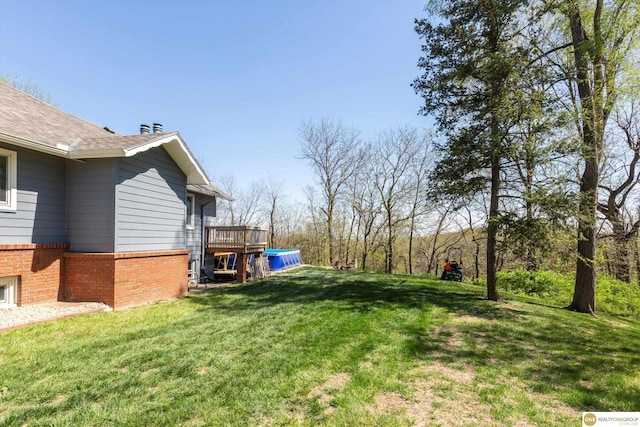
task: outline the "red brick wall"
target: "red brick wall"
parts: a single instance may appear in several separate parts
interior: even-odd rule
[[[56,301],[62,297],[61,285],[64,281],[63,255],[68,249],[69,245],[65,243],[55,243],[51,244],[22,244],[0,245],[0,277],[13,276],[18,276],[17,304],[22,305]]]
[[[0,245],[0,277],[18,276],[17,305],[23,305],[50,302],[61,300],[103,302],[117,309],[143,304],[159,300],[176,298],[187,294],[188,250],[126,253],[73,253],[67,252],[69,245],[65,243],[58,244],[24,244]]]
[[[65,274],[66,280],[63,299],[70,301],[102,302],[112,307],[114,306],[114,254],[110,253],[105,254],[99,253],[65,253]]]
[[[120,309],[143,304],[159,300],[176,298],[187,294],[188,251],[184,250],[168,251],[99,254],[83,253],[69,253],[65,254],[66,268],[66,283],[65,298],[69,300],[84,301],[98,301],[106,303],[115,309]]]

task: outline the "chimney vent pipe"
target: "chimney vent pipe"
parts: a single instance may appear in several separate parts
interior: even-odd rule
[[[160,123],[153,123],[153,133],[162,133],[163,131],[163,125]]]
[[[150,133],[150,129],[149,125],[145,124],[141,124],[140,127],[140,134],[146,134]]]

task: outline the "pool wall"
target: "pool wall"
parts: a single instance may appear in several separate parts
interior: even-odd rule
[[[263,256],[267,257],[269,261],[269,267],[271,271],[278,271],[294,267],[303,264],[299,250],[287,249],[268,249],[263,252]]]

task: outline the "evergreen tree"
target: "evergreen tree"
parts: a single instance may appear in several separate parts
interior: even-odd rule
[[[487,228],[487,295],[490,300],[498,300],[497,274],[497,241],[500,215],[499,206],[503,161],[511,150],[509,134],[523,107],[513,95],[520,80],[521,64],[527,63],[527,52],[518,46],[517,14],[527,2],[522,0],[503,1],[455,0],[431,3],[431,13],[435,13],[435,18],[416,21],[416,31],[426,41],[422,48],[424,55],[418,62],[423,74],[413,82],[413,89],[425,100],[420,112],[425,115],[434,114],[446,141],[438,146],[441,157],[431,178],[439,195],[457,198],[465,197],[489,189],[489,216]]]

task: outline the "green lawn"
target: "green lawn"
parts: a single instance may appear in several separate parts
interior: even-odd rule
[[[403,426],[412,424],[434,426],[580,425],[580,411],[636,411],[640,409],[640,324],[625,320],[586,316],[508,296],[501,304],[483,300],[483,289],[470,285],[403,276],[390,276],[303,268],[250,284],[238,285],[120,312],[92,314],[25,327],[0,334],[0,425],[138,426],[269,425]]]

